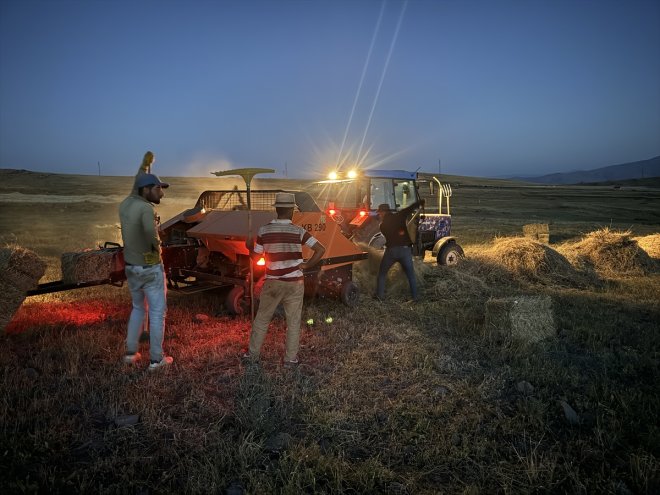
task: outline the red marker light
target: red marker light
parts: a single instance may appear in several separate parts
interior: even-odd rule
[[[359,216],[363,217],[367,215],[367,212],[364,210],[360,210],[359,212]]]
[[[265,266],[265,258],[263,257],[261,257],[256,263],[257,266]]]
[[[329,208],[328,213],[330,216],[334,216],[336,212],[336,210],[334,209],[330,209]]]

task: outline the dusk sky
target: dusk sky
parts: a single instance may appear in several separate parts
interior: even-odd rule
[[[341,159],[348,165],[361,161],[364,167],[429,171],[449,174],[497,177],[590,169],[660,156],[660,0],[427,0],[391,1],[361,0],[126,1],[0,0],[0,168],[97,175],[99,161],[102,175],[133,175],[147,149],[156,153],[156,173],[165,176],[208,176],[211,171],[243,167],[268,167],[297,178],[319,178]]]

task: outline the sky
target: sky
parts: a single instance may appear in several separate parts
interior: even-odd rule
[[[72,174],[133,175],[147,149],[156,153],[155,173],[165,176],[208,176],[211,171],[250,167],[275,168],[277,177],[320,178],[336,166],[411,170],[484,177],[529,176],[590,169],[660,156],[660,0],[269,0],[180,0],[0,0],[0,167]]]

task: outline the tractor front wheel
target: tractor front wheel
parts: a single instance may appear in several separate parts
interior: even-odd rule
[[[454,242],[448,242],[441,250],[437,257],[437,264],[451,266],[458,264],[460,260],[464,257],[464,253],[462,248]]]
[[[348,307],[352,307],[356,306],[359,298],[359,290],[356,284],[351,281],[349,281],[342,285],[341,289],[340,298],[343,303]]]

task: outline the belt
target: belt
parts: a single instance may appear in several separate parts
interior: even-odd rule
[[[137,265],[125,262],[125,265],[129,266],[133,266],[145,268],[149,268],[152,267],[157,266],[159,265]]]

